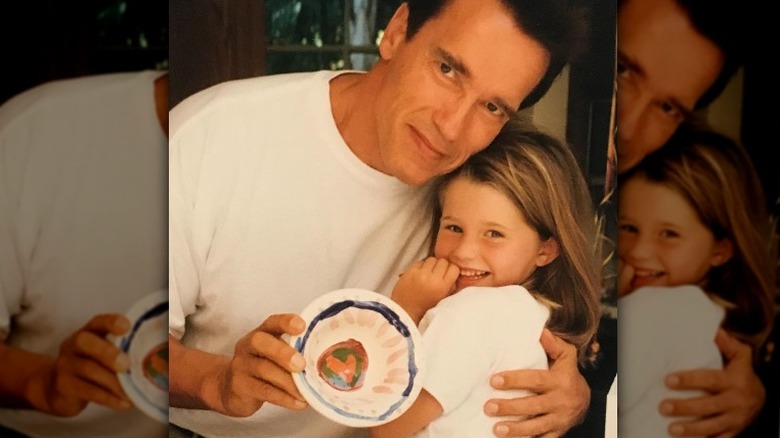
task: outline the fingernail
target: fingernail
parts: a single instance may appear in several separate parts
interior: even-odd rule
[[[680,380],[678,376],[674,375],[671,375],[666,378],[666,382],[667,386],[674,387],[678,386],[680,382],[678,381]]]
[[[501,376],[496,376],[492,377],[491,382],[492,386],[499,388],[503,386],[505,382],[505,379]]]
[[[304,369],[305,365],[305,361],[302,355],[298,353],[297,353],[292,357],[291,361],[291,365],[294,370],[299,371]]]
[[[295,400],[294,404],[296,408],[304,408],[308,406],[306,402]]]
[[[120,372],[129,369],[130,364],[129,359],[126,354],[121,354],[116,358],[115,363],[115,370]]]
[[[672,425],[669,429],[670,433],[675,436],[680,436],[682,435],[684,430],[683,426],[679,425]]]
[[[665,415],[668,415],[673,413],[673,407],[672,403],[667,402],[663,402],[660,406],[660,412]]]
[[[120,409],[125,410],[131,408],[132,406],[130,402],[125,400],[121,400],[118,405]]]
[[[496,427],[496,432],[498,436],[507,436],[509,432],[509,430],[508,426],[502,425]]]
[[[491,415],[495,415],[498,411],[498,405],[495,403],[490,403],[486,404],[485,409],[486,414]]]

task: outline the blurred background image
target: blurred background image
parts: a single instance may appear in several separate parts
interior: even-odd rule
[[[165,2],[138,0],[100,0],[69,3],[46,1],[5,3],[0,8],[0,32],[4,66],[0,88],[0,437],[61,436],[119,437],[164,436],[168,425],[141,410],[124,392],[116,375],[129,369],[128,358],[114,344],[114,338],[132,329],[124,314],[142,298],[167,288],[167,120],[168,14]]]
[[[168,40],[169,28],[167,7],[151,0],[90,0],[73,4],[44,0],[36,2],[21,2],[11,5],[3,4],[2,25],[2,43],[3,52],[9,61],[4,69],[0,97],[3,102],[18,93],[48,81],[86,75],[116,72],[136,71],[146,69],[165,70],[168,66]]]
[[[0,87],[0,436],[163,436],[168,428],[132,406],[111,377],[122,365],[115,354],[91,355],[89,345],[111,345],[111,333],[123,330],[122,321],[97,315],[120,315],[145,295],[167,288],[167,110],[198,91],[223,81],[295,71],[367,69],[377,60],[377,44],[399,0],[169,0],[91,0],[72,3],[44,0],[0,5],[0,32],[4,66]],[[581,61],[567,68],[542,101],[526,111],[537,125],[567,140],[578,159],[603,218],[612,256],[605,256],[605,283],[598,358],[592,367],[581,370],[591,384],[592,400],[587,419],[566,436],[603,436],[606,425],[607,396],[618,370],[618,205],[615,193],[608,164],[614,87],[617,83],[617,118],[628,124],[633,103],[622,100],[633,87],[638,59],[631,38],[647,37],[645,43],[668,55],[670,47],[641,22],[619,18],[628,4],[684,4],[688,2],[631,0],[608,2],[581,0],[590,17],[592,35]],[[765,114],[770,86],[766,56],[747,52],[758,12],[749,5],[730,5],[721,24],[730,34],[741,34],[739,65],[707,105],[690,105],[680,121],[723,134],[744,148],[760,186],[768,231],[777,237],[780,200],[780,175]],[[760,400],[738,424],[738,436],[778,436],[778,432],[777,285],[765,313],[771,314],[771,328],[750,364],[764,394],[746,391],[723,400]],[[632,128],[617,120],[617,151],[632,140],[620,137]],[[683,73],[665,73],[679,86]],[[630,379],[631,369],[620,368],[620,374]],[[30,399],[27,383],[38,385]],[[656,59],[644,72],[662,63]]]
[[[777,374],[777,210],[780,173],[765,144],[769,127],[760,109],[768,98],[765,60],[750,49],[758,35],[762,12],[754,3],[729,4],[683,0],[619,0],[618,5],[617,152],[619,287],[619,369],[622,376],[620,431],[632,436],[642,429],[649,437],[673,432],[680,436],[774,436],[778,435]],[[714,326],[722,332],[704,328],[706,306],[694,305],[674,319],[684,305],[674,293],[680,288],[692,287],[712,299],[721,313]],[[708,365],[699,358],[684,364],[686,354],[709,349],[720,364]],[[651,333],[642,334],[642,321],[657,321],[667,317],[662,328],[653,323]],[[704,334],[704,341],[689,343],[684,339],[695,333]],[[669,361],[640,359],[668,355]]]

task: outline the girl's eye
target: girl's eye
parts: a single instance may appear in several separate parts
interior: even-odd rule
[[[461,233],[462,231],[462,230],[459,226],[455,225],[448,225],[443,228],[449,231],[457,233]]]
[[[495,238],[500,238],[505,236],[503,234],[499,232],[494,230],[491,230],[487,232],[488,237]]]
[[[621,224],[618,226],[618,230],[624,232],[633,233],[637,231],[636,227],[630,224]]]
[[[662,231],[661,232],[661,237],[666,238],[675,238],[679,237],[679,234],[677,232],[670,230],[664,230]]]

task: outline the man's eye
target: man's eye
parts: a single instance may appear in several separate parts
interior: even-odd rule
[[[490,113],[497,115],[501,115],[502,113],[501,109],[495,104],[489,102],[485,105]]]
[[[618,62],[616,68],[617,75],[623,77],[628,76],[629,72],[629,70],[627,66],[623,63],[622,62]]]
[[[670,103],[666,102],[659,103],[659,105],[663,113],[668,116],[677,119],[682,117],[681,111],[674,105]]]
[[[451,76],[453,69],[450,65],[444,62],[440,62],[440,71],[444,74],[448,76]]]

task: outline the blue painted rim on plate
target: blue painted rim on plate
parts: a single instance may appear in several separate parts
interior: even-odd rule
[[[342,311],[351,307],[374,311],[378,313],[403,336],[406,342],[408,355],[408,362],[409,382],[400,399],[381,414],[376,416],[361,415],[345,411],[327,401],[314,389],[306,378],[306,371],[301,371],[302,380],[314,395],[321,403],[340,415],[351,419],[381,422],[387,419],[404,403],[411,393],[418,373],[418,369],[415,362],[415,356],[414,345],[410,330],[400,319],[397,313],[380,302],[352,300],[347,299],[333,304],[319,313],[313,318],[306,331],[295,343],[295,347],[298,352],[303,353],[310,334],[317,324],[337,315]]]
[[[164,422],[168,422],[168,406],[161,406],[156,404],[134,384],[129,370],[118,375],[120,382],[130,398],[136,401],[137,408],[159,421]],[[121,338],[118,346],[124,353],[128,354],[133,341],[141,326],[145,323],[168,312],[169,308],[169,302],[166,296],[164,299],[144,312],[134,321],[130,331]],[[142,300],[148,300],[151,296],[147,296]],[[138,401],[142,401],[142,405],[138,405]]]
[[[140,326],[148,320],[161,315],[168,311],[169,304],[167,300],[160,303],[142,314],[134,324],[129,333],[122,339],[121,348],[123,352],[127,353],[132,342]]]

